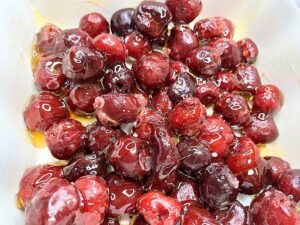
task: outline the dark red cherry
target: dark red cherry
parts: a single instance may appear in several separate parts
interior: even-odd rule
[[[213,79],[214,79],[214,83],[221,89],[230,92],[237,90],[238,80],[237,82],[236,76],[232,73],[228,71],[217,71],[219,72],[215,73]]]
[[[291,168],[290,164],[286,161],[278,157],[272,156],[268,156],[263,158],[266,160],[267,160],[270,167],[271,182],[274,184],[278,183],[278,182],[280,178],[283,173]]]
[[[191,207],[186,213],[184,216],[181,224],[184,225],[218,225],[217,221],[215,221],[211,213],[205,209],[203,208]]]
[[[189,73],[189,68],[183,63],[179,61],[175,61],[171,60],[170,63],[170,70],[169,74],[167,78],[167,83],[168,85],[172,85],[176,80],[179,75],[185,72]]]
[[[60,28],[53,24],[45,24],[36,35],[36,43],[38,51],[44,53],[50,53],[52,52],[55,40],[55,39],[62,30]]]
[[[120,225],[119,220],[112,219],[110,218],[106,218],[102,224],[100,225]]]
[[[242,57],[242,60],[244,63],[251,64],[255,63],[256,60],[258,55],[258,48],[254,41],[253,40],[248,38],[245,38],[237,42],[238,45],[240,49]]]
[[[135,58],[133,59],[138,59],[144,55],[149,53],[152,49],[152,48],[149,42],[143,35],[136,31],[134,31],[126,36],[125,39],[125,45],[129,56]]]
[[[133,220],[135,221],[131,224],[134,225],[149,225],[145,220],[143,216],[139,215]]]
[[[157,112],[161,114],[162,116],[167,117],[168,117],[170,113],[174,106],[174,104],[170,99],[167,93],[168,93],[168,88],[163,88],[153,96],[153,105]]]
[[[237,87],[239,91],[244,92],[248,92],[252,94],[255,94],[256,90],[261,86],[261,82],[259,74],[257,70],[254,66],[248,65],[250,66],[240,65],[236,67],[233,73],[234,73],[237,79]]]
[[[288,169],[290,170],[286,170],[281,176],[278,183],[278,189],[293,199],[294,201],[298,202],[300,199],[300,170],[298,169]]]
[[[125,36],[133,31],[134,31],[134,23],[132,18],[135,11],[135,9],[133,8],[126,8],[119,10],[114,13],[111,18],[110,24],[111,28],[111,32],[115,35],[119,37],[125,37]]]
[[[92,37],[94,38],[95,37],[101,33],[109,33],[109,24],[108,22],[102,14],[95,12],[87,14],[81,18],[79,25],[80,29],[86,32]]]
[[[195,97],[197,97],[203,105],[210,105],[214,103],[218,100],[220,92],[219,88],[212,82],[210,81],[205,81],[200,78],[197,78],[196,87]]]

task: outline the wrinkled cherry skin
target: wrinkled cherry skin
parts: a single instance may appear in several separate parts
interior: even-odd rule
[[[224,68],[230,69],[234,67],[240,63],[242,58],[241,57],[240,49],[239,48],[236,42],[226,38],[222,38],[214,40],[213,40],[209,42],[209,45],[213,47],[218,49],[221,53],[221,66]]]
[[[251,64],[255,63],[256,60],[258,55],[258,48],[254,41],[253,40],[248,38],[245,38],[237,42],[238,47],[239,46],[241,53],[242,57],[242,61],[247,64]]]
[[[184,61],[187,56],[188,56],[189,52],[198,47],[199,46],[199,42],[195,35],[193,30],[187,25],[177,25],[172,29],[170,38],[168,43],[168,47],[170,50],[170,57],[176,60]]]
[[[70,115],[65,103],[59,97],[47,92],[42,92],[37,96],[35,98],[26,108],[23,114],[25,123],[29,130],[33,130],[44,131],[48,128],[54,123],[66,118]]]
[[[200,184],[199,188],[200,196],[203,202],[212,208],[217,208],[223,205],[227,205],[227,204],[236,200],[239,190],[239,181],[226,165],[220,162],[221,163],[212,163],[205,168],[202,172],[200,176]]]
[[[281,176],[281,177],[278,183],[278,189],[287,195],[291,197],[294,201],[298,202],[300,199],[300,169],[292,169],[285,171]]]
[[[202,104],[206,105],[210,105],[214,103],[218,100],[220,92],[219,88],[212,82],[210,81],[205,81],[201,79],[197,78],[197,80],[195,96],[196,97],[199,99]]]
[[[26,208],[37,191],[43,187],[46,183],[55,178],[57,178],[61,177],[61,174],[62,166],[40,165],[29,168],[29,169],[26,170],[21,179],[19,183],[19,190],[17,194],[18,200],[20,201],[23,208]]]
[[[109,144],[113,143],[124,134],[124,132],[120,130],[116,130],[112,128],[100,125],[97,121],[87,127],[87,132],[86,145],[91,152],[97,152],[102,156],[100,157],[104,157],[106,154],[104,150]]]
[[[247,210],[239,201],[235,201],[230,205],[222,207],[212,212],[213,215],[215,219],[219,224],[226,225],[250,225],[246,222],[248,222],[248,214]]]
[[[152,47],[149,42],[143,35],[136,31],[134,31],[126,36],[125,39],[125,45],[128,52],[128,56],[129,56],[135,59],[138,59],[144,55],[149,53],[152,49]]]
[[[180,219],[182,208],[181,204],[175,199],[170,197],[165,196],[163,193],[159,192],[148,192],[140,197],[137,203],[137,208],[140,214],[144,216],[145,220],[151,225],[175,225]]]
[[[263,112],[267,114],[272,114],[279,110],[281,106],[282,100],[282,94],[280,90],[275,85],[267,84],[259,87],[256,92],[253,99],[253,109],[254,111]]]
[[[199,21],[195,24],[194,29],[195,32],[198,37],[198,38],[203,39],[221,38],[225,38],[232,39],[234,34],[235,29],[235,25],[232,22],[225,18],[221,17],[209,17],[211,18],[206,18]]]
[[[199,206],[201,205],[200,201],[200,197],[198,188],[198,184],[195,180],[188,178],[184,178],[183,176],[177,183],[175,189],[171,192],[170,197],[172,197],[176,199],[182,206],[183,207],[183,211],[185,212],[191,207],[195,206]]]
[[[143,217],[144,216],[138,215],[135,219],[132,225],[149,225],[145,220]]]
[[[134,121],[141,112],[141,106],[136,97],[131,94],[113,93],[109,93],[96,98],[94,104],[95,111],[97,118],[102,125],[107,126],[119,126],[121,123]]]
[[[165,55],[159,52],[154,51],[146,55],[144,55],[134,63],[132,69],[134,72],[136,78],[140,83],[143,86],[150,89],[158,89],[164,86],[167,77],[169,73],[170,68],[169,63],[169,58]]]
[[[261,80],[259,74],[257,70],[254,66],[248,65],[249,66],[242,65],[238,65],[233,72],[235,74],[237,81],[237,89],[242,92],[248,92],[252,94],[255,94],[256,90],[261,86]]]
[[[167,85],[172,85],[176,80],[179,75],[185,72],[189,73],[189,68],[183,63],[179,61],[175,61],[171,60],[170,63],[170,70],[169,74],[167,78]]]
[[[143,1],[138,5],[134,14],[133,17],[136,29],[143,34],[150,37],[151,38],[155,38],[159,36],[170,21],[171,21],[172,17],[171,13],[167,6],[164,3],[152,1]]]
[[[297,214],[295,202],[291,200],[283,193],[274,189],[269,189],[271,190],[267,190],[254,199],[251,205],[250,210],[252,216],[252,220],[254,225],[288,225],[286,224],[293,225],[297,225]]]
[[[126,48],[123,42],[117,37],[111,34],[103,33],[95,37],[93,41],[94,48],[98,51],[102,53],[105,57],[108,63],[111,64],[124,62],[127,56],[127,53]]]
[[[92,13],[87,14],[81,18],[79,25],[80,29],[86,32],[92,37],[94,38],[95,37],[101,33],[109,33],[109,24],[105,17],[99,13],[94,12]]]
[[[111,31],[113,34],[119,37],[123,37],[134,31],[134,23],[132,19],[135,9],[133,8],[125,8],[117,11],[112,15],[110,23]]]
[[[219,69],[221,65],[221,53],[215,48],[214,48],[207,46],[203,46],[205,47],[200,47],[195,49],[189,53],[187,57],[185,62],[188,67],[198,75],[200,76],[209,77],[216,73]]]
[[[270,171],[271,181],[273,184],[279,183],[278,182],[280,178],[283,173],[291,168],[290,164],[286,161],[278,157],[272,156],[268,156],[263,158],[266,160],[267,160],[270,167]]]
[[[228,153],[230,147],[234,140],[234,134],[232,129],[229,124],[220,117],[218,116],[209,116],[211,117],[207,117],[205,122],[203,125],[197,138],[200,140],[204,141],[209,144],[209,148],[212,156],[214,158],[220,159],[226,157]]]
[[[153,170],[151,174],[147,180],[146,185],[148,190],[157,190],[167,192],[171,190],[175,187],[177,180],[177,170],[179,166],[179,158],[180,158],[178,150],[169,132],[165,127],[161,126],[155,126],[153,133],[153,140],[152,142],[155,147],[153,150]]]
[[[201,126],[205,121],[206,114],[206,110],[204,106],[200,103],[199,99],[195,98],[187,98],[178,103],[171,112],[169,118],[169,125],[173,132],[180,135],[187,136],[193,136],[197,135],[200,131]]]
[[[137,210],[136,205],[139,198],[142,194],[142,188],[140,184],[136,181],[135,181],[124,179],[116,175],[113,176],[117,176],[116,177],[107,182],[109,188],[110,194],[110,203],[109,208],[107,214],[108,217],[116,219],[125,214],[133,215],[137,213]]]
[[[98,52],[89,48],[75,45],[68,49],[64,55],[63,60],[63,72],[67,78],[71,80],[76,82],[88,80],[88,79],[97,78],[101,76],[103,72],[104,64],[103,56]]]
[[[167,93],[169,97],[171,100],[172,101],[177,104],[178,103],[181,101],[186,98],[193,97],[195,94],[195,79],[187,72],[185,72],[181,74],[177,76],[177,77],[174,81],[170,86]]]
[[[245,172],[258,166],[258,162],[260,158],[259,154],[259,149],[251,139],[247,137],[243,136],[241,137],[236,139],[233,147],[230,152],[230,153],[226,159],[226,163],[232,172],[236,174],[239,173]]]
[[[67,160],[76,154],[84,145],[84,141],[86,130],[84,126],[79,122],[75,120],[71,119],[67,119],[60,122],[51,126],[45,133],[45,140],[49,149],[51,153],[55,158],[63,160]]]
[[[94,111],[93,103],[94,103],[96,97],[98,97],[102,92],[100,85],[96,84],[87,83],[85,84],[78,84],[73,87],[70,91],[69,95],[67,96],[66,100],[71,110],[79,114],[88,115],[92,114]]]
[[[68,49],[75,45],[90,48],[88,47],[92,47],[92,39],[89,35],[89,34],[82,30],[77,28],[73,28],[75,29],[70,29],[64,30],[58,34],[54,40],[53,53],[64,53]]]
[[[63,169],[63,177],[67,179],[71,182],[71,181],[75,181],[79,178],[86,175],[91,175],[103,177],[106,173],[107,171],[106,164],[104,160],[99,153],[95,152],[94,153],[87,155],[80,153],[71,158],[68,163]]]
[[[52,52],[55,39],[60,32],[62,32],[62,30],[58,27],[55,25],[51,24],[47,24],[40,29],[40,30],[36,35],[36,44],[39,52],[45,53],[49,53]]]
[[[230,92],[237,90],[238,81],[237,80],[235,75],[230,72],[226,71],[217,71],[219,72],[215,73],[213,79],[214,79],[214,83],[221,89]]]
[[[239,95],[236,95],[228,93],[224,93],[219,96],[219,100],[216,103],[214,109],[216,113],[222,114],[225,119],[230,123],[234,125],[242,125],[246,123],[250,120],[250,112],[248,104],[245,98]]]
[[[89,175],[80,178],[75,182],[75,186],[81,194],[81,202],[79,212],[74,222],[76,224],[84,224],[97,225],[101,224],[104,220],[106,211],[107,211],[109,203],[109,190],[107,187],[105,180],[100,177],[97,177]]]
[[[42,57],[39,61],[37,65],[33,75],[35,82],[36,87],[40,90],[49,91],[57,91],[61,89],[65,82],[66,78],[63,73],[62,70],[62,58],[54,55],[50,55],[46,57]]]
[[[186,213],[184,216],[181,224],[184,225],[218,225],[217,221],[215,221],[211,213],[205,209],[203,208],[191,207]]]
[[[157,112],[161,114],[162,116],[167,117],[168,117],[170,113],[174,106],[174,104],[170,99],[167,93],[168,93],[168,88],[163,88],[153,96],[153,105]]]
[[[172,21],[176,23],[180,23],[182,22],[187,24],[191,22],[199,15],[202,10],[202,1],[200,0],[167,0],[166,3],[172,14]]]
[[[182,139],[177,145],[178,150],[180,155],[180,170],[188,174],[192,174],[193,175],[200,171],[201,169],[209,164],[211,160],[211,157],[209,145],[207,142],[195,140],[193,139]]]
[[[259,143],[264,144],[269,143],[273,141],[279,136],[279,132],[277,128],[276,124],[272,117],[267,115],[263,113],[256,113],[251,116],[251,120],[247,123],[243,129],[243,134],[251,138],[254,143]]]
[[[70,184],[67,180],[59,178],[51,180],[37,192],[31,201],[30,205],[26,208],[25,215],[25,225],[56,224],[72,225],[75,218],[77,214],[79,207],[79,196],[78,192],[74,186]]]
[[[130,69],[127,68],[125,64],[118,64],[114,65],[108,69],[106,71],[104,78],[102,82],[106,92],[116,92],[125,93],[132,92],[134,89],[136,85],[133,73]]]
[[[152,160],[150,150],[147,143],[138,138],[128,135],[127,135],[120,138],[113,144],[108,148],[107,155],[108,162],[112,165],[115,171],[126,177],[135,179],[139,179],[149,174],[152,168]]]

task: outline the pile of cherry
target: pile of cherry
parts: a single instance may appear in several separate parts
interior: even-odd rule
[[[196,18],[202,9],[201,0],[167,0],[166,4],[152,1],[141,2],[136,9],[130,8],[120,10],[113,14],[110,24],[100,13],[90,13],[81,18],[79,28],[63,30],[52,24],[44,25],[36,36],[36,46],[41,57],[33,72],[36,86],[41,92],[33,99],[24,112],[25,122],[29,130],[45,132],[45,139],[49,149],[55,158],[68,161],[66,166],[38,165],[27,170],[21,179],[18,197],[25,211],[25,225],[119,224],[119,218],[126,213],[133,217],[131,224],[170,225],[180,224],[185,225],[216,224],[233,225],[293,225],[300,224],[295,205],[300,199],[300,170],[291,169],[289,163],[278,157],[261,157],[257,144],[269,143],[278,137],[278,131],[272,116],[281,107],[281,91],[274,85],[262,85],[258,71],[252,64],[256,61],[258,50],[256,44],[250,39],[246,38],[237,42],[233,40],[235,25],[227,19],[220,17],[200,19],[191,30],[188,24]],[[70,118],[70,110],[81,115],[95,115],[98,121],[85,127],[79,122]],[[244,206],[236,199],[239,193],[256,196],[249,207]],[[214,108],[212,115],[207,115],[206,106]],[[132,61],[132,69],[128,68],[125,62]],[[107,173],[109,164],[115,171]]]

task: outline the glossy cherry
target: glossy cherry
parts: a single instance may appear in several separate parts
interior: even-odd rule
[[[237,81],[236,77],[232,72],[226,71],[217,71],[219,72],[215,73],[213,77],[214,81],[214,83],[221,89],[230,92],[237,90],[238,81]]]
[[[52,154],[55,158],[63,160],[67,160],[76,154],[84,145],[84,140],[86,131],[84,126],[80,122],[71,119],[67,119],[53,125],[46,131],[45,135],[45,139],[48,147]]]
[[[55,40],[55,39],[60,32],[62,32],[62,30],[60,28],[53,24],[45,24],[36,35],[36,43],[38,51],[44,53],[50,53],[52,52]]]
[[[280,178],[283,173],[291,168],[290,164],[286,161],[278,157],[272,156],[268,156],[263,158],[266,160],[267,160],[269,165],[270,169],[271,182],[274,184],[278,183],[278,182]]]
[[[134,31],[134,23],[132,18],[135,11],[135,9],[133,8],[125,8],[117,11],[112,15],[110,23],[111,30],[114,35],[121,37],[125,37],[125,36],[133,31]]]
[[[108,22],[102,14],[95,12],[84,15],[81,19],[79,25],[80,29],[86,32],[92,37],[94,38],[95,37],[101,33],[109,33],[109,24]]]
[[[168,93],[168,88],[163,88],[153,96],[153,105],[154,107],[157,111],[159,113],[163,116],[166,117],[168,117],[170,113],[174,106],[174,104],[170,99],[167,93]]]
[[[125,44],[126,48],[128,51],[128,55],[134,58],[134,59],[138,59],[144,55],[148,53],[152,50],[152,48],[148,40],[140,33],[136,31],[135,31],[133,32],[132,32],[125,37]]]
[[[203,105],[210,105],[214,103],[218,100],[220,92],[219,88],[212,82],[210,81],[205,81],[200,78],[197,78],[196,87],[195,97],[197,97]]]
[[[251,64],[255,63],[256,60],[258,55],[258,48],[254,41],[252,39],[248,38],[245,38],[237,42],[237,44],[239,47],[241,52],[242,58],[242,60],[244,63]]]
[[[249,66],[242,65],[240,65],[236,67],[233,73],[235,74],[237,81],[237,87],[239,91],[244,92],[248,92],[252,94],[255,94],[256,90],[261,86],[261,80],[259,74],[257,70],[254,66],[248,65]]]
[[[293,199],[294,201],[298,202],[300,199],[300,170],[298,169],[288,169],[290,170],[286,170],[281,176],[278,183],[278,189]]]
[[[203,208],[191,207],[186,213],[184,216],[181,224],[184,225],[218,225],[217,221],[215,221],[211,213],[205,209]]]
[[[183,63],[179,61],[176,61],[170,60],[170,70],[169,74],[167,78],[167,83],[168,85],[172,85],[176,80],[179,75],[185,72],[189,73],[189,68]]]

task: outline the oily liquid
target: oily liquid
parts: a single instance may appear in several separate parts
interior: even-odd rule
[[[35,148],[43,148],[47,146],[45,140],[44,136],[44,132],[36,131],[28,131],[29,133],[29,137],[30,135],[31,141],[32,143]]]

